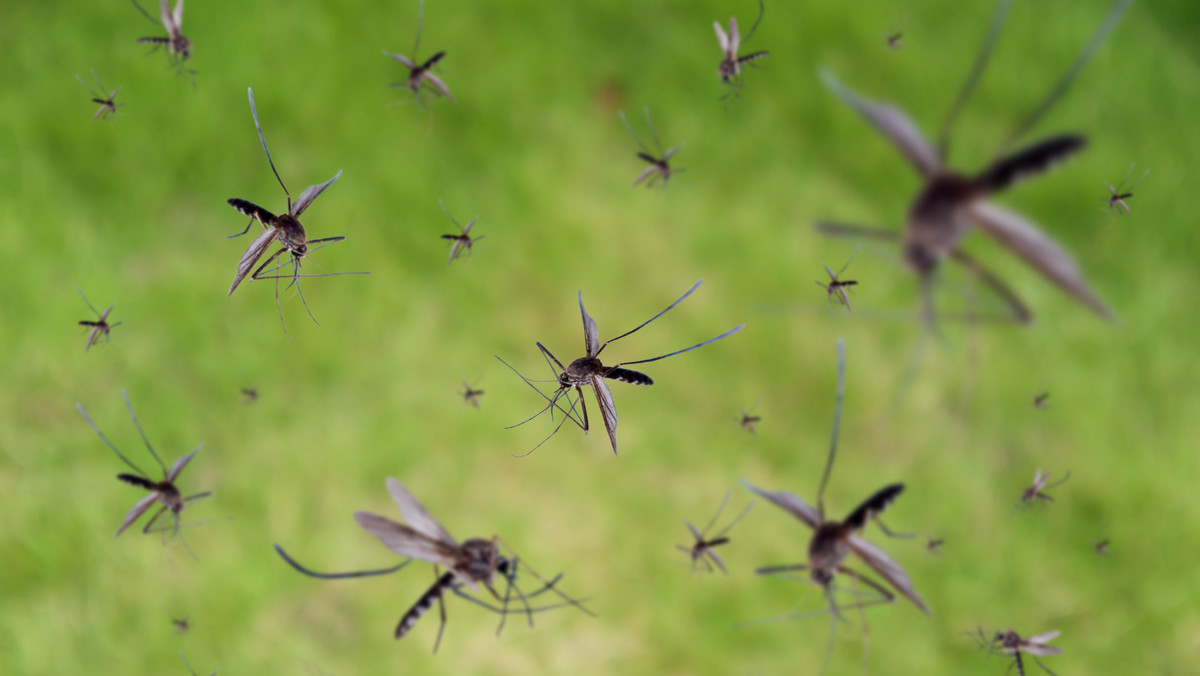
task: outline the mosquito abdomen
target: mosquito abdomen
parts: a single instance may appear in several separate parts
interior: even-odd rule
[[[653,385],[653,380],[647,375],[637,371],[617,367],[609,370],[605,373],[605,377],[627,383],[638,385]]]
[[[399,639],[409,632],[421,617],[432,607],[433,603],[442,597],[445,590],[453,584],[454,578],[454,572],[445,572],[433,585],[413,606],[401,619],[395,630],[395,638]]]
[[[125,473],[117,475],[117,478],[123,482],[134,486],[148,490],[153,490],[157,487],[155,483],[143,477],[132,474]]]

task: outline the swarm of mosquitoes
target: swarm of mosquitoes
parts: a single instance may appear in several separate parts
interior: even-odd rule
[[[820,221],[816,229],[825,234],[872,238],[900,244],[904,262],[919,276],[922,292],[921,315],[929,327],[950,316],[937,314],[934,292],[941,263],[950,258],[994,292],[1008,306],[1007,321],[1030,322],[1032,313],[1007,284],[961,248],[966,233],[978,228],[1100,316],[1111,319],[1111,311],[1092,290],[1068,252],[1032,222],[989,201],[1028,176],[1040,174],[1084,149],[1088,140],[1080,134],[1060,134],[1011,150],[1065,93],[1133,0],[1116,0],[1104,24],[1051,91],[997,149],[994,162],[968,174],[947,167],[954,123],[985,72],[1012,0],[1001,0],[974,65],[940,125],[936,146],[925,139],[914,122],[899,108],[861,98],[827,72],[822,75],[829,90],[883,134],[921,175],[922,185],[899,232],[854,224]],[[498,616],[497,636],[511,615],[523,616],[531,628],[536,614],[570,606],[592,617],[592,609],[559,588],[563,573],[544,579],[497,536],[456,541],[400,481],[390,477],[385,484],[405,523],[363,510],[353,514],[360,527],[405,560],[389,567],[325,574],[301,565],[277,543],[274,549],[285,563],[304,576],[325,580],[383,576],[402,570],[415,560],[432,564],[433,584],[400,617],[392,636],[402,639],[436,603],[441,620],[432,647],[437,652],[447,622],[446,603],[449,594]],[[831,439],[814,507],[788,491],[763,489],[741,480],[748,490],[784,510],[811,529],[804,562],[759,566],[757,575],[808,582],[822,590],[825,608],[741,623],[739,627],[827,614],[831,631],[822,673],[828,669],[838,628],[849,611],[857,611],[863,634],[864,663],[868,652],[866,608],[893,603],[901,595],[923,613],[932,613],[901,566],[863,534],[873,522],[886,537],[912,539],[887,528],[879,517],[906,489],[905,483],[891,482],[878,489],[841,519],[827,517],[823,499],[836,458],[845,391],[846,357],[844,341],[837,341],[837,389]],[[585,391],[591,389],[614,455],[618,452],[616,406],[606,381],[652,386],[651,376],[626,367],[654,362],[701,348],[739,333],[744,323],[692,346],[654,357],[604,364],[599,357],[609,344],[630,336],[676,307],[700,286],[702,279],[666,308],[630,330],[601,343],[597,326],[578,295],[585,354],[565,365],[540,341],[534,342],[553,377],[550,381],[531,380],[498,356],[545,404],[513,429],[549,413],[552,432],[520,457],[525,457],[554,437],[569,420],[586,435],[591,430]],[[308,316],[316,323],[299,283],[304,278],[363,274],[367,272],[301,273],[301,263],[314,252],[347,239],[341,235],[310,239],[299,218],[342,174],[341,170],[326,182],[307,187],[294,202],[267,149],[252,89],[246,90],[259,141],[288,203],[279,215],[247,200],[233,197],[227,202],[250,221],[237,238],[259,223],[264,229],[242,253],[228,296],[245,281],[274,281],[277,312],[287,335],[279,288],[295,289]],[[118,537],[157,505],[141,532],[186,542],[183,529],[209,522],[182,522],[184,507],[213,493],[184,493],[179,476],[201,449],[199,445],[167,467],[147,437],[125,390],[121,392],[131,421],[163,477],[155,479],[121,452],[78,403],[78,412],[111,451],[134,472],[117,474],[119,481],[145,491],[115,531]],[[757,19],[743,40],[736,17],[713,24],[722,56],[717,69],[726,104],[744,89],[746,67],[769,55],[767,51],[741,52],[762,22],[766,6],[759,0]],[[732,495],[728,492],[703,530],[684,520],[693,542],[675,547],[687,556],[691,571],[730,572],[717,548],[732,543],[728,533],[749,514],[754,501],[711,536]],[[419,0],[417,28],[411,56],[383,51],[408,70],[405,80],[389,86],[408,89],[419,105],[424,94],[457,101],[435,70],[447,54],[441,50],[424,60],[418,57],[424,17],[423,0]],[[166,29],[166,36],[141,37],[136,42],[166,49],[170,68],[190,77],[191,41],[182,34],[183,1],[160,0],[160,17],[157,21],[135,0],[130,1],[149,21]],[[622,110],[619,115],[646,166],[632,184],[667,187],[671,177],[685,171],[670,164],[683,143],[663,149],[646,106],[643,111],[649,144],[636,132]],[[1060,634],[1056,630],[1026,638],[1009,629],[987,636],[980,628],[971,636],[990,653],[1006,655],[1023,676],[1025,654],[1050,673],[1037,659],[1063,652],[1048,643]],[[836,273],[822,262],[828,281],[817,281],[829,301],[851,309],[850,290],[860,282],[843,277],[858,253],[858,247]],[[121,87],[109,92],[92,69],[94,87],[75,75],[98,107],[92,121],[115,119]],[[1149,170],[1128,186],[1133,164],[1116,187],[1106,182],[1105,208],[1115,214],[1132,214],[1129,202]],[[483,238],[469,235],[478,217],[461,227],[440,199],[442,210],[460,232],[440,235],[450,243],[449,264],[466,254]],[[112,305],[100,313],[78,289],[95,318],[78,322],[88,330],[85,351],[110,338]],[[1055,501],[1048,491],[1069,480],[1069,472],[1055,483],[1038,467],[1031,485],[1020,496],[1021,504]],[[473,383],[463,382],[462,401],[479,409],[482,376]],[[757,434],[757,405],[740,410],[740,428]],[[902,49],[902,30],[884,34],[887,48]],[[945,538],[926,537],[926,552],[940,555]],[[189,616],[171,620],[179,634],[189,631]],[[244,403],[258,399],[258,387],[241,388]],[[1096,554],[1108,554],[1109,540],[1092,541]],[[853,560],[866,565],[881,581],[850,566]],[[1045,408],[1049,392],[1034,395],[1034,407]],[[522,576],[536,580],[536,588],[522,590]],[[544,393],[538,382],[553,382],[554,390]]]

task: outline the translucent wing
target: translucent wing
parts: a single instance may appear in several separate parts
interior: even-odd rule
[[[231,295],[265,252],[276,236],[278,231],[274,228],[269,228],[259,235],[250,245],[239,262],[236,276],[227,295]]]
[[[173,17],[174,31],[178,34],[181,30],[184,5],[184,0],[178,0],[174,9],[172,19]]]
[[[651,165],[641,172],[631,186],[636,187],[646,179],[654,174],[658,171],[658,167],[654,165]]]
[[[292,206],[290,214],[298,218],[308,207],[327,187],[340,178],[343,172],[340,170],[335,176],[325,183],[308,187],[304,191]]]
[[[429,538],[457,547],[457,542],[436,520],[416,498],[396,479],[389,477],[387,481],[387,487],[404,518],[412,528]]]
[[[941,159],[936,151],[923,136],[911,119],[900,109],[863,100],[844,86],[827,70],[821,74],[826,85],[836,95],[862,115],[894,144],[922,174],[927,176],[941,170]]]
[[[601,377],[593,376],[592,382],[605,426],[615,455],[617,452],[616,431],[618,420],[611,393]]]
[[[160,19],[163,25],[170,34],[174,35],[177,31],[173,29],[174,20],[169,5],[169,0],[160,0]]]
[[[114,537],[121,535],[124,531],[144,514],[158,499],[158,494],[152,492],[137,502],[127,515],[116,533]]]
[[[735,58],[736,58],[740,45],[740,34],[736,17],[731,17],[729,24],[729,53]]]
[[[362,528],[374,535],[387,547],[395,553],[424,561],[453,567],[455,560],[455,549],[440,541],[433,540],[411,528],[370,512],[359,511],[354,514],[356,520]]]
[[[664,154],[662,158],[663,162],[670,160],[677,151],[684,145],[680,144],[667,150]]]
[[[727,35],[719,22],[714,21],[714,28],[718,39],[719,45],[722,51],[727,54],[729,53],[729,39]]]
[[[192,459],[198,452],[202,446],[199,446],[190,453],[177,459],[170,469],[166,477],[168,481],[174,481]]]
[[[383,53],[388,56],[396,60],[401,63],[405,66],[410,69],[414,69],[416,67],[414,63],[406,57],[400,54],[389,53],[385,50]]]
[[[703,536],[699,530],[689,522],[685,521],[685,524],[688,528],[694,537],[697,542],[703,541]]]
[[[1026,645],[1022,647],[1023,651],[1040,656],[1055,655],[1063,653],[1060,647],[1044,645],[1044,644],[1056,638],[1061,632],[1057,630],[1034,636],[1025,640]]]
[[[855,535],[851,535],[848,540],[851,550],[890,584],[894,588],[908,598],[925,613],[932,614],[928,607],[915,591],[910,579],[900,566],[893,561],[884,551],[866,540]]]
[[[599,349],[598,332],[597,325],[584,308],[582,301],[582,295],[580,290],[578,297],[582,320],[585,333],[585,342],[586,354],[589,356],[595,356]]]
[[[782,508],[814,529],[820,526],[821,519],[816,509],[791,493],[784,491],[771,492],[755,487],[742,478],[742,484],[751,491]]]
[[[450,100],[456,102],[456,100],[448,88],[448,87],[437,75],[430,71],[426,71],[422,76],[433,85],[440,93]]]
[[[705,550],[705,554],[712,560],[721,571],[727,575],[728,572],[720,556],[710,548]]]

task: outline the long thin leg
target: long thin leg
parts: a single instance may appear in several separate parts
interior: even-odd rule
[[[836,398],[834,422],[827,462],[823,474],[817,497],[817,507],[819,516],[824,520],[823,493],[827,484],[835,459],[837,445],[840,429],[843,407],[845,388],[845,377],[846,363],[844,339],[839,338],[837,342],[838,358],[838,384]]]
[[[252,89],[248,87],[248,96],[254,122],[263,148],[273,172],[282,188],[284,189],[288,204],[288,211],[290,214],[292,201],[289,192],[277,171],[274,165],[265,141],[257,115]]]
[[[126,390],[122,390],[122,394],[131,418],[138,432],[147,448],[158,463],[162,469],[165,478],[167,471],[165,465],[153,448],[143,430],[134,412]]]
[[[97,426],[88,415],[82,405],[77,402],[77,408],[85,420],[112,451],[126,464],[141,476],[148,479],[149,475],[134,464],[116,448],[114,444],[101,432]]]
[[[439,608],[440,620],[438,632],[435,640],[435,644],[432,653],[436,654],[440,644],[447,621],[447,616],[444,597],[444,594],[439,594],[437,598]],[[439,567],[434,564],[435,584],[440,580]]]
[[[558,589],[555,584],[561,576],[556,577],[553,581],[548,582],[530,566],[526,563],[523,568],[545,586],[543,590],[549,590],[565,601],[576,607],[586,614],[595,617],[594,613],[579,601],[567,595]],[[497,537],[496,540],[511,554],[511,560],[515,560],[519,558],[513,550],[502,540]]]
[[[389,568],[383,569],[337,573],[321,573],[310,570],[297,562],[284,551],[278,544],[274,544],[274,549],[289,565],[302,574],[315,578],[326,579],[340,579],[375,576],[388,574],[398,571],[411,563],[413,559],[407,559],[400,564]]]
[[[997,40],[1012,0],[1001,0],[994,15],[982,48],[962,89],[949,109],[940,129],[938,139],[938,149],[940,157],[944,160],[947,156],[949,151],[949,137],[952,126],[959,112],[970,96],[982,75]]]
[[[669,311],[689,296],[705,281],[703,279],[699,281],[684,294],[666,308],[646,321],[629,331],[614,338],[610,339],[601,345],[594,356],[598,356],[608,344],[634,333]]]

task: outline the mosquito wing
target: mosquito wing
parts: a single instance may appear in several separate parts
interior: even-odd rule
[[[736,17],[730,17],[728,42],[729,52],[732,57],[736,59],[740,45],[740,33]]]
[[[729,44],[729,38],[719,21],[714,21],[714,28],[718,39],[719,45],[723,53],[727,55],[730,53]]]
[[[592,376],[592,382],[605,427],[615,455],[617,451],[616,429],[618,424],[618,420],[614,402],[610,391],[600,376]]]
[[[1061,632],[1057,630],[1034,636],[1025,640],[1021,649],[1026,652],[1038,656],[1057,655],[1062,653],[1062,649],[1055,646],[1043,645],[1058,636]]]
[[[166,478],[169,481],[174,481],[183,470],[187,466],[191,460],[201,449],[203,445],[200,445],[190,453],[177,459],[168,472]]]
[[[275,228],[269,228],[259,235],[250,245],[239,262],[236,276],[227,295],[231,295],[253,268],[256,263],[264,254],[276,236],[278,232]]]
[[[169,0],[160,0],[160,19],[164,27],[167,31],[169,35],[174,36],[178,33],[178,29],[174,25],[174,18],[169,5]],[[182,12],[182,0],[179,0],[180,10]]]
[[[456,100],[448,88],[448,87],[437,75],[430,71],[425,71],[423,74],[424,79],[431,83],[440,93],[453,102],[456,102]]]
[[[182,21],[184,5],[184,0],[178,0],[172,14],[172,26],[168,26],[168,31],[177,36],[181,34]],[[166,2],[164,0],[163,5],[165,11]]]
[[[728,572],[719,554],[718,554],[710,548],[705,548],[704,554],[709,557],[716,566],[724,573],[728,576]]]
[[[665,162],[671,159],[676,152],[683,147],[682,143],[669,149],[665,152],[662,158],[662,161]]]
[[[388,56],[396,60],[409,69],[415,69],[416,67],[414,63],[405,56],[400,54],[391,53],[384,50],[383,53]]]
[[[308,207],[327,187],[340,178],[343,172],[340,170],[335,176],[325,183],[308,187],[304,191],[292,206],[290,213],[292,216],[299,217]]]
[[[923,136],[911,119],[900,109],[863,100],[843,86],[830,72],[821,73],[826,85],[836,95],[862,115],[892,142],[923,175],[928,176],[940,170],[941,166],[941,159],[936,151]]]
[[[651,165],[641,172],[631,186],[636,187],[649,177],[653,175],[658,171],[658,167],[655,165]]]
[[[387,481],[387,488],[397,505],[401,514],[412,528],[429,538],[457,547],[457,542],[436,520],[416,498],[396,479],[389,477]]]
[[[1035,268],[1051,281],[1086,304],[1105,319],[1114,319],[1111,311],[1089,288],[1075,262],[1065,250],[1047,236],[1035,225],[1017,214],[985,202],[976,202],[968,207],[969,216],[981,229]]]
[[[599,350],[598,331],[597,325],[586,311],[582,302],[582,294],[580,290],[578,295],[578,299],[585,335],[585,347],[587,356],[595,356]]]
[[[158,493],[152,492],[144,497],[136,503],[127,515],[116,533],[114,537],[120,536],[125,530],[142,516],[158,499]]]
[[[354,517],[363,529],[376,536],[384,545],[397,554],[453,568],[456,559],[457,549],[445,542],[434,540],[411,528],[376,514],[364,511],[356,511]]]
[[[798,497],[786,491],[771,492],[754,486],[742,479],[742,484],[751,491],[775,504],[802,521],[812,528],[817,529],[821,524],[821,519],[817,510]]]
[[[848,540],[851,550],[890,584],[894,588],[908,598],[925,613],[932,614],[929,608],[916,592],[908,576],[901,567],[890,558],[883,550],[859,536],[851,535]]]
[[[687,527],[694,537],[697,543],[702,542],[703,540],[703,536],[701,532],[693,525],[689,522],[685,520],[684,522]]]

